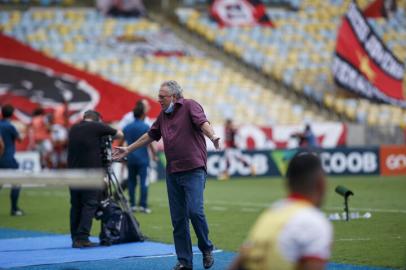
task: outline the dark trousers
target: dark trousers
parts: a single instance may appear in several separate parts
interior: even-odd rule
[[[18,206],[18,201],[21,188],[21,186],[16,186],[14,185],[11,187],[10,194],[11,208],[11,212],[16,211],[19,209]],[[13,164],[8,164],[0,164],[0,169],[18,169],[18,165],[17,163]],[[2,188],[1,184],[0,186],[0,190]]]
[[[147,208],[148,187],[147,178],[147,170],[148,166],[146,165],[132,165],[128,164],[128,191],[130,199],[130,205],[135,207],[136,203],[136,196],[137,176],[139,176],[140,180],[140,198],[139,205],[145,208]]]
[[[20,186],[16,186],[14,185],[11,187],[10,194],[11,208],[11,212],[17,211],[19,209],[18,206],[18,200],[21,188]],[[2,188],[1,184],[0,186],[0,190]]]
[[[11,211],[17,211],[19,209],[18,206],[18,201],[19,195],[21,188],[20,186],[12,186],[11,189],[10,193],[11,207]]]
[[[168,174],[166,179],[170,211],[173,228],[173,236],[177,255],[179,262],[188,267],[193,267],[193,259],[192,246],[189,227],[189,221],[190,219],[198,240],[198,247],[202,252],[211,251],[214,247],[208,237],[209,231],[204,212],[204,200],[203,195],[206,179],[206,173],[204,169],[199,168],[190,171]]]
[[[70,188],[70,194],[71,198],[70,199],[71,204],[70,215],[70,225],[71,237],[73,241],[78,240],[88,240],[90,233],[92,224],[92,220],[98,208],[102,195],[102,191],[93,189],[74,189]]]

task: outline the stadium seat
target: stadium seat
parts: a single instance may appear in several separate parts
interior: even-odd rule
[[[283,9],[279,8],[266,10],[276,26],[272,29],[264,27],[240,28],[221,28],[211,21],[207,13],[200,12],[192,8],[182,8],[177,12],[179,21],[191,30],[201,34],[206,39],[223,47],[225,51],[238,57],[245,62],[259,69],[265,74],[269,75],[289,86],[295,91],[300,92],[334,110],[338,113],[346,117],[362,123],[377,124],[406,125],[404,118],[398,116],[406,113],[405,109],[394,115],[395,107],[391,106],[390,110],[383,111],[382,106],[374,102],[361,98],[349,101],[339,88],[335,86],[331,73],[330,67],[335,46],[336,32],[341,20],[341,16],[346,12],[350,0],[304,0],[291,2],[299,10]],[[375,31],[381,36],[399,59],[406,62],[406,20],[405,11],[399,7],[394,16],[387,21],[380,19],[368,19]],[[370,2],[369,0],[358,1],[361,8],[366,7]],[[373,111],[375,115],[365,117],[365,111]],[[362,110],[358,112],[357,103],[365,104]],[[332,6],[336,8],[326,8]]]

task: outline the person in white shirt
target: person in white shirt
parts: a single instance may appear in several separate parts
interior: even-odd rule
[[[304,270],[324,270],[330,256],[333,237],[333,230],[331,224],[322,212],[318,209],[322,204],[326,188],[326,178],[319,158],[314,154],[307,152],[303,152],[296,155],[290,162],[287,172],[287,186],[290,194],[287,198],[276,203],[262,214],[253,227],[246,241],[242,246],[239,254],[229,270],[261,270],[272,269],[283,270],[287,269]]]

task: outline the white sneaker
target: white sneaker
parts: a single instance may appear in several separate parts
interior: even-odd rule
[[[149,214],[152,213],[152,210],[148,208],[140,207],[139,206],[139,211],[143,213]]]
[[[140,208],[137,206],[132,206],[131,209],[132,212],[136,212],[140,211]]]
[[[24,212],[22,210],[18,209],[14,211],[11,211],[11,216],[23,216],[24,214]]]

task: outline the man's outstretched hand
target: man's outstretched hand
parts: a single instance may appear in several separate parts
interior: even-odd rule
[[[216,150],[219,150],[220,148],[220,137],[216,136],[212,136],[214,137],[211,139]]]
[[[123,161],[123,158],[126,157],[129,153],[128,147],[114,147],[112,157],[114,162],[115,161]]]

